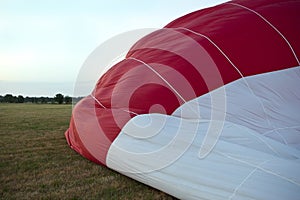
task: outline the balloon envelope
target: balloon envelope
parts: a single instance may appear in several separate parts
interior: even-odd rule
[[[232,1],[213,7],[193,12],[175,20],[162,29],[154,32],[139,40],[127,53],[126,58],[109,69],[99,80],[91,94],[79,102],[74,108],[69,128],[65,134],[70,147],[93,162],[103,165],[179,198],[188,199],[298,199],[300,195],[300,73],[299,61],[300,49],[300,1],[259,0],[255,1],[241,1]]]

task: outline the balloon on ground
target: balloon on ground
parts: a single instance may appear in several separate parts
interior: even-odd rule
[[[130,177],[181,199],[273,199],[300,199],[300,64],[299,60],[300,50],[300,1],[284,0],[258,0],[254,1],[236,0],[194,12],[178,18],[159,30],[152,32],[135,43],[129,51],[124,59],[110,68],[98,81],[92,93],[77,104],[73,110],[70,126],[65,135],[68,143],[72,149],[93,162],[106,166]]]

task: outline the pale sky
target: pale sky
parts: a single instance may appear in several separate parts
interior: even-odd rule
[[[224,0],[154,0],[150,1],[132,0],[97,0],[0,0],[0,96],[9,93],[16,95],[20,94],[32,96],[52,96],[59,92],[65,93],[72,96],[73,84],[83,63],[90,53],[99,45],[103,42],[112,37],[123,32],[139,28],[161,28],[171,21],[187,13],[224,2]],[[49,86],[53,84],[54,87]]]

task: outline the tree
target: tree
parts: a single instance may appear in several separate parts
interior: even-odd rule
[[[59,103],[57,104],[62,104],[64,100],[64,96],[62,94],[58,93],[59,94],[56,94],[54,98],[55,102]]]
[[[32,97],[30,97],[26,96],[24,102],[27,103],[32,103]]]
[[[15,101],[14,96],[11,94],[6,94],[4,97],[4,102],[10,103],[14,103]]]
[[[42,104],[47,103],[47,98],[42,96],[41,98],[40,96],[40,101]]]
[[[17,98],[17,102],[20,103],[24,103],[24,97],[21,95],[20,94]]]
[[[71,104],[72,102],[72,97],[68,96],[65,96],[64,99],[66,104]]]

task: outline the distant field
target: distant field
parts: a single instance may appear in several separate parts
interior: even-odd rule
[[[129,199],[172,199],[172,197],[126,177],[120,174],[91,162],[82,157],[69,148],[64,137],[64,133],[68,126],[71,113],[71,105],[31,104],[0,104],[0,199]]]

